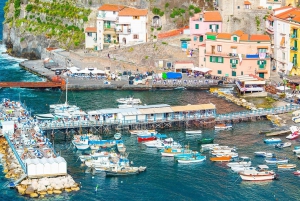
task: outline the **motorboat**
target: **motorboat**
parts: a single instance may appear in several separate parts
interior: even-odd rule
[[[281,141],[281,139],[279,138],[270,138],[268,139],[264,139],[264,143],[268,144],[275,143],[280,143]]]
[[[269,167],[265,165],[259,165],[257,169],[251,169],[242,171],[239,173],[242,180],[251,181],[257,181],[272,180],[276,179],[276,175],[274,171],[268,171]]]
[[[219,124],[215,125],[215,130],[225,130],[232,129],[232,124]]]
[[[129,98],[120,98],[116,100],[118,103],[127,104],[131,104],[135,105],[140,104],[142,103],[140,99],[135,98],[131,97],[127,97]]]
[[[188,135],[199,135],[203,132],[200,130],[188,130],[184,132]]]
[[[227,153],[213,153],[214,156],[218,157],[231,156],[231,158],[238,158],[238,153],[234,152],[229,152]]]
[[[123,142],[121,143],[117,143],[117,149],[119,153],[124,154],[126,152],[126,148]]]
[[[289,134],[286,138],[286,139],[293,140],[298,138],[299,137],[299,133],[298,132],[296,133]]]
[[[236,166],[232,166],[231,169],[232,171],[237,173],[247,170],[254,170],[257,168],[253,167],[247,167],[242,165],[238,165]]]
[[[202,144],[201,147],[201,152],[208,151],[214,148],[215,147],[219,146],[219,144]]]
[[[298,149],[294,148],[293,153],[296,154],[300,154],[300,149]]]
[[[139,167],[126,167],[114,166],[112,167],[111,167],[107,170],[105,170],[106,176],[122,176],[135,175],[140,173],[140,171]]]
[[[150,133],[157,134],[157,131],[153,130],[129,130],[129,132],[133,135],[137,135],[146,133],[147,134],[152,134]]]
[[[281,149],[286,147],[290,147],[291,146],[291,142],[287,142],[283,143],[279,143],[275,145],[275,148],[280,148]]]
[[[173,138],[168,138],[163,140],[161,139],[157,139],[153,141],[149,141],[144,143],[143,144],[149,148],[153,148],[162,149],[166,147],[170,147],[176,149],[176,148],[180,148],[182,147],[179,143],[174,141]]]
[[[198,140],[197,140],[199,144],[208,144],[213,143],[214,139],[215,138],[203,138]]]
[[[186,157],[180,158],[177,160],[179,164],[180,163],[185,163],[183,164],[192,163],[198,163],[203,161],[206,160],[206,156],[198,155],[194,155],[196,156]]]
[[[295,175],[298,176],[300,175],[300,170],[298,170],[292,173]]]
[[[254,152],[255,156],[260,157],[272,157],[275,155],[273,153],[263,152],[257,151],[259,152]]]
[[[192,150],[180,148],[175,149],[170,147],[166,147],[162,150],[161,151],[161,155],[164,157],[174,157],[175,155],[182,154],[191,154],[192,152]]]
[[[238,166],[243,165],[241,166],[247,167],[251,166],[251,159],[248,157],[240,157],[240,160],[235,162],[231,162],[227,163],[228,168],[229,167]]]
[[[266,163],[273,164],[284,164],[288,163],[288,159],[287,158],[285,159],[271,158],[269,158],[265,160]]]
[[[223,156],[219,157],[211,157],[210,160],[214,162],[226,162],[230,161],[232,157],[230,156]]]
[[[292,169],[296,168],[296,164],[279,164],[277,165],[278,169]]]
[[[118,140],[121,139],[122,136],[121,133],[115,133],[114,135],[114,139]]]

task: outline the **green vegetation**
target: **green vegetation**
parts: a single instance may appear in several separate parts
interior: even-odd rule
[[[22,37],[20,40],[20,42],[22,42],[26,39]]]
[[[255,16],[255,18],[257,30],[258,32],[260,29],[260,20],[258,16]]]
[[[131,47],[130,48],[128,51],[131,52],[135,50],[133,49],[135,48]]]
[[[30,33],[34,35],[43,35],[48,38],[59,41],[62,47],[67,49],[79,47],[83,45],[84,38],[84,32],[83,28],[84,22],[88,22],[88,17],[92,11],[90,9],[80,8],[76,7],[75,4],[72,4],[73,1],[65,0],[55,1],[57,0],[52,0],[52,2],[45,2],[38,0],[28,0],[28,3],[25,8],[27,14],[24,18],[20,18],[21,8],[21,0],[8,0],[4,6],[5,18],[5,23],[12,27],[22,27],[25,32]],[[10,10],[10,6],[13,2],[14,6],[14,10]],[[14,19],[10,18],[11,14],[13,13]],[[21,38],[21,42],[25,39]]]
[[[162,42],[162,44],[167,45],[169,43],[165,42]]]
[[[165,13],[158,8],[154,7],[152,10],[152,12],[154,15],[158,15],[162,17],[164,14]]]
[[[171,10],[170,17],[174,19],[174,23],[177,23],[177,27],[182,27],[186,25],[188,25],[189,21],[189,17],[195,16],[193,15],[201,12],[201,9],[198,7],[193,5],[189,5],[188,9],[187,10],[180,8],[175,7]]]
[[[150,56],[145,56],[145,59],[148,59],[149,57]]]

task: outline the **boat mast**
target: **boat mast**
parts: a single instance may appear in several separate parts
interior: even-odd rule
[[[68,91],[68,77],[66,80],[66,98],[65,105],[69,104],[68,103],[68,99],[67,101],[68,97],[67,93]]]

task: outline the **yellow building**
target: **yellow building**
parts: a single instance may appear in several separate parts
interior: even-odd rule
[[[300,62],[300,56],[298,46],[298,40],[300,39],[300,35],[299,28],[300,30],[300,25],[292,23],[290,27],[290,62],[293,63],[293,67],[290,72],[291,75],[300,75],[300,63],[298,63],[298,61]]]
[[[296,7],[298,0],[285,0],[285,6],[291,6]]]

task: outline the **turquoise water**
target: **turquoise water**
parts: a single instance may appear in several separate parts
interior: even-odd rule
[[[129,159],[133,161],[135,166],[148,166],[147,171],[136,176],[117,178],[107,178],[102,173],[94,175],[84,173],[85,169],[77,160],[80,153],[70,147],[70,141],[65,142],[62,135],[58,135],[54,146],[68,162],[68,171],[78,183],[80,182],[82,187],[79,192],[66,193],[56,196],[48,196],[42,200],[230,200],[300,200],[299,191],[299,177],[292,176],[292,171],[279,171],[280,180],[267,182],[243,182],[237,175],[230,172],[225,163],[213,163],[208,160],[200,164],[186,165],[177,164],[170,158],[162,158],[156,150],[147,148],[137,142],[136,138],[124,133],[124,139],[129,155]],[[103,108],[116,107],[115,99],[133,95],[148,104],[163,103],[174,105],[194,104],[211,102],[216,104],[218,113],[230,111],[243,110],[242,108],[229,104],[225,100],[220,100],[204,91],[161,91],[147,92],[119,91],[103,90],[101,91],[92,91],[70,92],[68,97],[71,103],[75,103],[84,110],[89,110]],[[250,156],[253,160],[253,165],[264,164],[263,158],[254,158],[253,151],[268,151],[290,158],[291,162],[300,166],[299,162],[293,154],[290,147],[283,150],[275,150],[273,146],[263,144],[263,136],[258,134],[258,130],[263,130],[273,127],[269,121],[259,121],[257,122],[234,124],[233,131],[222,131],[216,132],[211,129],[203,130],[203,137],[215,137],[215,143],[226,145],[237,146],[240,156]],[[30,107],[33,113],[48,113],[48,105],[53,103],[64,102],[64,96],[61,91],[20,89],[0,89],[0,98],[8,97],[14,100],[20,100]],[[18,64],[21,60],[0,54],[0,81],[38,81],[42,79],[19,68]],[[183,130],[163,130],[162,132],[189,146],[194,150],[200,150],[194,138],[186,138]],[[30,200],[30,198],[19,196],[15,190],[9,189],[1,189],[0,200]],[[4,174],[0,173],[0,189],[6,181]],[[0,51],[5,51],[4,47],[0,46]],[[99,186],[97,192],[94,191],[97,184]],[[292,141],[293,145],[300,143],[296,141]],[[111,138],[112,134],[104,137]],[[0,7],[4,7],[1,0]],[[271,168],[277,171],[276,167]],[[4,16],[0,12],[0,17]]]

